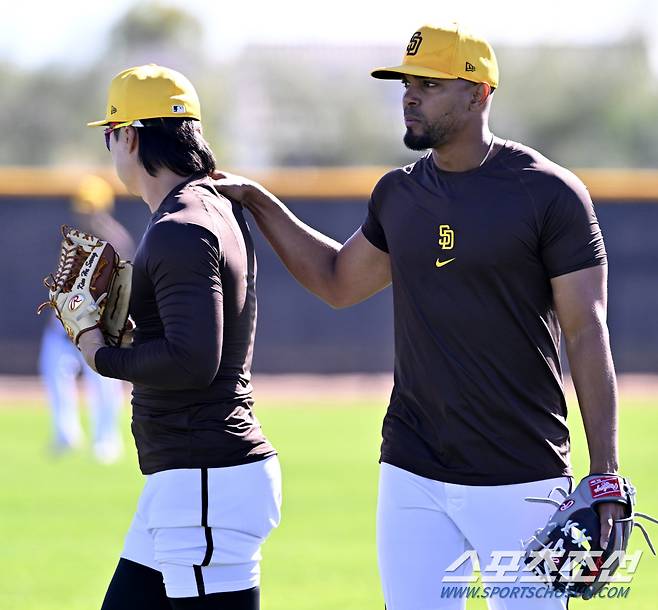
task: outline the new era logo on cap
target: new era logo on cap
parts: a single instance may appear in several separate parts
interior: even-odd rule
[[[115,106],[111,106],[111,111],[110,109],[111,114],[113,114],[117,113],[117,108]]]
[[[185,106],[180,104],[175,104],[177,105],[172,105],[172,112],[175,113],[185,113],[186,111]]]
[[[465,71],[468,72],[475,72],[476,70],[475,66],[474,65],[467,61],[465,64]]]

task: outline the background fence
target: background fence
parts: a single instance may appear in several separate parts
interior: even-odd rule
[[[393,325],[390,289],[353,308],[335,311],[307,292],[293,280],[252,223],[258,259],[259,317],[254,366],[256,372],[306,372],[315,373],[388,371],[393,367]],[[59,225],[72,221],[69,200],[82,174],[69,171],[0,169],[0,260],[5,261],[0,268],[0,374],[34,374],[44,319],[35,317],[36,306],[45,299],[42,278],[54,269],[59,246]],[[658,372],[658,245],[658,172],[589,171],[578,172],[588,185],[593,196],[609,255],[609,323],[616,366],[620,372]],[[364,221],[369,190],[387,168],[337,169],[280,170],[254,176],[280,195],[300,218],[336,239],[345,241]],[[119,194],[114,215],[138,241],[149,217],[147,205],[125,194],[115,182]]]

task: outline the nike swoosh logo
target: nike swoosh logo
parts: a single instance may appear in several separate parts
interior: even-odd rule
[[[443,267],[444,266],[455,260],[457,259],[453,258],[443,261],[439,261],[441,260],[437,258],[435,263],[437,268]]]

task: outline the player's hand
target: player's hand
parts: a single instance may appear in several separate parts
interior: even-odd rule
[[[96,372],[95,361],[95,355],[98,349],[106,346],[104,338],[102,333],[99,329],[95,328],[81,334],[78,341],[78,347],[88,365]]]
[[[276,198],[260,184],[245,177],[216,170],[209,175],[214,180],[214,185],[218,192],[229,199],[238,203],[248,209],[253,213],[258,206],[276,201]]]
[[[597,508],[600,518],[601,530],[600,545],[604,550],[607,546],[611,531],[613,526],[614,520],[622,519],[625,515],[623,505],[616,503],[600,503]]]

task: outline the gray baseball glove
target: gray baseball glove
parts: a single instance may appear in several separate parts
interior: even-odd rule
[[[636,491],[628,479],[615,474],[596,474],[585,477],[571,494],[560,488],[555,488],[549,496],[556,490],[563,498],[562,502],[550,498],[526,498],[526,501],[548,503],[558,507],[546,526],[535,533],[525,545],[525,564],[541,579],[569,596],[589,599],[605,586],[618,567],[627,547],[630,535],[634,526],[641,530],[652,552],[656,554],[650,539],[642,524],[635,521],[639,517],[658,523],[654,518],[634,511]],[[620,503],[624,508],[624,518],[615,521],[606,548],[600,547],[600,518],[595,506],[604,502]]]

